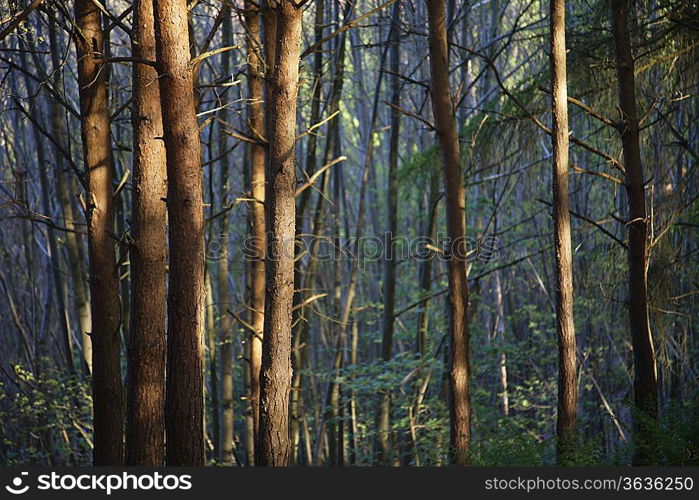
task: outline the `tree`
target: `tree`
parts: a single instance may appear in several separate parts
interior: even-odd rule
[[[469,460],[471,411],[469,387],[469,345],[468,304],[469,294],[466,270],[466,255],[464,241],[466,228],[465,217],[465,196],[461,166],[461,154],[449,82],[448,45],[445,0],[428,0],[429,45],[431,84],[431,97],[436,129],[440,147],[445,189],[448,244],[445,252],[448,256],[450,356],[449,377],[450,436],[452,459],[456,465],[467,465]]]
[[[292,372],[291,363],[291,328],[294,274],[295,208],[296,175],[295,168],[295,149],[296,109],[302,16],[302,7],[290,0],[283,0],[276,5],[276,51],[274,67],[270,81],[268,142],[268,181],[266,193],[265,213],[268,235],[266,265],[267,271],[263,346],[260,382],[260,419],[256,458],[257,465],[284,466],[289,463],[291,452],[288,411]]]
[[[91,302],[93,360],[94,447],[93,460],[95,465],[121,465],[123,461],[123,429],[122,388],[120,362],[120,305],[118,292],[119,280],[116,261],[114,232],[114,210],[112,180],[113,169],[110,140],[110,124],[105,75],[102,59],[104,55],[104,34],[101,24],[101,13],[94,3],[88,0],[75,0],[76,38],[81,127],[87,190],[85,212],[88,229],[89,275]]]
[[[625,184],[628,201],[628,305],[629,320],[634,360],[634,397],[637,411],[634,416],[635,446],[633,462],[638,465],[652,464],[655,454],[652,432],[653,423],[658,417],[658,383],[655,353],[650,328],[647,289],[647,270],[648,262],[646,194],[639,139],[639,119],[636,101],[634,62],[629,31],[629,0],[612,0],[612,23],[618,83],[619,105],[622,122],[620,127],[624,162]]]
[[[568,134],[567,85],[565,28],[565,0],[551,0],[550,6],[551,22],[550,28],[552,99],[553,181],[554,241],[556,260],[556,326],[558,341],[559,376],[558,382],[557,445],[557,463],[562,464],[567,463],[569,454],[574,450],[577,403],[576,342],[573,315],[573,271],[568,193],[569,145]]]
[[[61,105],[56,98],[52,98],[50,104],[51,129],[55,135],[55,141],[52,148],[57,159],[56,177],[57,189],[66,227],[71,230],[66,232],[65,239],[68,250],[68,265],[74,292],[82,344],[82,366],[89,375],[92,371],[92,341],[89,335],[91,327],[91,310],[88,289],[84,277],[84,265],[80,253],[78,238],[75,232],[76,224],[76,218],[74,214],[74,208],[71,201],[72,193],[71,185],[64,172],[67,162],[61,151],[67,151],[66,142],[66,128],[65,117],[62,112]],[[61,88],[64,82],[61,67],[60,50],[56,26],[55,13],[49,17],[49,33],[52,69],[56,88]]]
[[[398,231],[398,182],[397,178],[399,145],[400,141],[400,112],[398,108],[400,104],[400,40],[399,35],[400,13],[400,1],[394,4],[391,22],[391,34],[389,38],[390,49],[391,93],[391,124],[388,180],[387,195],[387,210],[389,219],[388,237],[385,241],[385,248],[391,248]],[[396,291],[396,257],[391,250],[385,257],[384,268],[384,310],[382,344],[382,359],[386,362],[391,360],[393,347],[395,299]],[[389,391],[385,391],[381,396],[379,415],[377,419],[377,460],[385,465],[390,465],[391,461],[390,440],[390,410],[391,396]]]
[[[227,149],[227,136],[223,128],[219,125],[218,151],[220,160],[220,174],[219,181],[221,193],[220,197],[222,214],[219,218],[219,238],[221,238],[222,254],[218,260],[218,295],[219,323],[221,342],[220,362],[221,372],[221,401],[222,399],[220,457],[223,463],[229,465],[234,462],[234,390],[233,367],[233,326],[229,312],[232,307],[229,286],[229,259],[227,231],[228,227],[227,199],[230,188],[229,179],[229,157],[226,153]],[[222,25],[222,40],[225,47],[232,47],[232,19],[230,7],[225,3],[219,15],[223,18]],[[230,79],[232,51],[228,50],[223,53],[222,69],[226,79]],[[224,109],[219,112],[227,118],[227,106],[229,106],[229,97],[227,92],[221,99],[221,104]]]
[[[132,274],[131,315],[128,355],[128,388],[126,442],[126,465],[163,466],[165,451],[164,403],[165,397],[165,344],[166,310],[167,219],[165,199],[167,192],[166,163],[165,148],[162,140],[163,132],[157,71],[147,63],[133,63],[133,95],[134,107],[132,118],[134,152],[133,157],[132,222],[130,257]],[[134,58],[151,61],[156,59],[153,8],[153,2],[148,0],[137,0],[134,6],[134,21],[132,31],[132,50]]]
[[[167,205],[169,221],[168,240],[169,244],[168,319],[166,400],[166,459],[168,465],[203,465],[205,460],[203,426],[203,365],[204,289],[204,227],[201,174],[200,169],[200,143],[193,88],[193,66],[190,60],[187,18],[187,5],[185,0],[154,0],[156,50],[159,75],[163,127],[167,161]]]
[[[253,436],[257,436],[259,427],[259,397],[260,381],[259,377],[262,355],[262,337],[264,333],[265,291],[265,252],[266,240],[265,217],[265,170],[266,154],[264,145],[256,143],[250,146],[250,193],[252,199],[250,213],[251,236],[255,239],[255,255],[251,255],[250,274],[250,323],[252,327],[250,338],[250,403],[252,407],[253,425]],[[266,137],[262,71],[263,63],[260,30],[260,8],[251,2],[246,2],[245,19],[247,34],[249,118],[248,122],[252,137],[261,138]],[[264,46],[269,47],[271,41],[267,41]],[[271,23],[265,23],[267,28]]]

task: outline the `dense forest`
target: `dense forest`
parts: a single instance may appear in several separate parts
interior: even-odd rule
[[[699,1],[678,0],[0,0],[0,411],[0,463],[7,465],[437,466],[442,465],[698,465],[699,452]]]

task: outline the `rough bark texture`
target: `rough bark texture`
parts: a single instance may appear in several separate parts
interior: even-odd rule
[[[141,466],[162,466],[164,462],[165,444],[164,406],[165,396],[166,267],[167,263],[166,225],[167,221],[165,198],[167,194],[166,163],[165,147],[161,139],[163,132],[157,71],[149,65],[133,63],[133,138],[132,242],[130,252],[132,282],[131,305],[132,309],[128,351],[128,388],[126,444],[126,465]],[[134,7],[134,19],[132,31],[132,51],[135,58],[156,60],[152,0],[136,0]]]
[[[566,47],[565,36],[565,0],[551,0],[550,6],[551,18],[551,34],[552,112],[553,170],[554,235],[556,256],[556,323],[558,342],[558,360],[559,364],[557,430],[557,462],[564,466],[568,461],[566,457],[573,449],[575,441],[576,411],[577,406],[576,343],[573,316],[573,271],[568,193],[569,144],[568,133]]]
[[[651,427],[658,416],[658,384],[655,353],[650,329],[647,294],[647,225],[646,202],[639,139],[639,122],[636,101],[633,57],[629,32],[629,0],[612,0],[612,26],[614,38],[618,81],[619,105],[622,115],[621,135],[625,170],[625,182],[628,200],[628,287],[629,291],[628,310],[634,358],[634,396],[637,411],[634,415],[635,449],[633,460],[636,465],[650,464],[653,459],[654,447]]]
[[[155,0],[155,29],[164,134],[167,157],[169,236],[168,331],[167,350],[166,425],[167,465],[204,465],[203,412],[203,329],[205,292],[203,255],[204,250],[202,190],[200,166],[200,142],[195,110],[192,67],[190,60],[186,0]]]
[[[99,11],[90,0],[75,0],[75,12],[77,32],[76,41],[80,95],[81,127],[87,186],[86,215],[88,230],[88,242],[92,327],[90,334],[93,346],[93,387],[94,443],[93,460],[95,465],[121,465],[123,461],[123,420],[119,330],[121,320],[118,290],[119,284],[115,253],[115,241],[112,236],[114,228],[114,214],[112,180],[113,167],[110,151],[110,129],[105,74],[99,58],[104,54],[104,38]]]
[[[266,237],[264,203],[265,199],[265,147],[254,143],[250,148],[250,192],[253,199],[250,216],[251,234],[255,242],[255,254],[251,256],[250,277],[250,323],[254,331],[251,336],[251,357],[250,361],[251,379],[251,389],[250,402],[253,413],[255,436],[259,425],[259,377],[261,362],[265,301],[265,255]],[[246,4],[245,16],[248,38],[247,42],[248,60],[249,127],[253,137],[266,137],[263,95],[263,80],[261,74],[263,63],[261,55],[260,20],[259,9],[250,2]]]
[[[444,0],[428,0],[429,48],[431,67],[431,97],[436,129],[440,145],[444,173],[447,227],[450,244],[445,250],[449,258],[448,263],[450,346],[449,388],[450,434],[453,462],[458,465],[467,465],[469,459],[471,415],[469,385],[468,285],[466,271],[466,258],[464,245],[465,229],[465,198],[461,168],[460,148],[450,90],[445,5]]]
[[[292,373],[291,362],[291,330],[294,272],[295,208],[295,134],[302,9],[290,1],[282,1],[277,6],[277,28],[274,71],[272,75],[270,96],[268,179],[265,212],[269,238],[267,249],[267,275],[263,350],[260,380],[260,416],[258,446],[256,461],[258,465],[284,466],[289,463],[291,452],[289,433],[289,397]]]

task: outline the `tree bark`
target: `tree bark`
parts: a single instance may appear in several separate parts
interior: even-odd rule
[[[556,326],[558,341],[558,400],[557,423],[557,464],[565,465],[570,462],[570,453],[574,451],[577,403],[576,343],[573,310],[573,270],[568,192],[569,140],[567,101],[567,83],[565,21],[565,0],[551,0],[550,6],[551,24],[550,28],[552,99],[553,183],[554,241],[556,257]]]
[[[115,253],[115,241],[112,236],[114,228],[114,213],[112,179],[113,166],[110,151],[110,127],[106,85],[103,65],[98,59],[104,55],[104,36],[101,24],[101,13],[90,0],[75,0],[75,12],[77,32],[76,41],[81,118],[81,127],[87,187],[86,214],[88,229],[88,242],[92,327],[90,334],[93,345],[93,361],[94,465],[121,465],[123,461],[123,425],[122,390],[120,363],[120,306],[118,290],[119,284]]]
[[[450,349],[449,386],[450,434],[452,461],[457,465],[467,465],[469,460],[471,411],[469,387],[469,371],[468,288],[464,242],[466,226],[465,217],[465,197],[461,167],[460,147],[449,82],[448,49],[444,0],[427,0],[429,31],[428,35],[431,66],[431,94],[436,130],[440,145],[443,168],[446,200],[447,231],[449,242],[445,250],[448,260]]]
[[[647,293],[647,265],[648,261],[646,200],[639,137],[639,120],[636,101],[634,67],[629,30],[629,0],[612,0],[612,27],[614,39],[618,82],[619,104],[622,115],[621,136],[624,160],[626,190],[628,199],[628,287],[629,291],[628,310],[634,359],[634,394],[636,409],[634,417],[635,447],[633,461],[635,465],[647,465],[653,463],[655,447],[652,428],[658,417],[658,384],[655,352],[650,328]]]
[[[250,192],[253,199],[250,214],[251,234],[255,242],[255,254],[251,255],[250,278],[250,323],[254,330],[250,337],[250,403],[252,407],[255,441],[257,437],[259,425],[259,405],[260,383],[259,378],[262,354],[262,337],[264,332],[265,288],[265,256],[266,238],[265,215],[265,166],[266,156],[265,147],[259,144],[252,144],[249,151],[250,159]],[[260,10],[253,2],[247,1],[245,11],[245,19],[247,32],[249,114],[248,118],[249,128],[253,137],[266,137],[262,71],[263,63],[260,30]],[[273,39],[265,44],[273,43]],[[267,28],[270,23],[265,23]]]
[[[131,323],[128,353],[128,381],[126,455],[126,464],[136,466],[162,466],[164,462],[165,444],[164,410],[165,406],[165,355],[167,246],[166,237],[167,217],[164,199],[167,194],[166,161],[165,147],[162,141],[163,131],[157,70],[145,64],[133,63],[133,95],[134,107],[132,119],[133,135],[132,241],[130,252],[132,282]],[[134,7],[134,19],[132,31],[132,50],[134,58],[152,60],[156,59],[153,8],[153,0],[136,0]]]
[[[203,431],[203,332],[205,291],[204,286],[204,227],[201,174],[200,169],[200,140],[195,111],[195,101],[193,87],[193,69],[190,60],[187,18],[187,5],[185,0],[155,0],[155,30],[163,125],[167,160],[169,233],[168,333],[167,348],[166,413],[166,457],[168,465],[202,466],[205,462]]]
[[[269,144],[268,175],[265,210],[266,222],[269,233],[266,262],[267,270],[264,335],[260,381],[260,419],[256,463],[265,466],[288,466],[291,453],[289,434],[289,397],[292,373],[291,362],[291,328],[294,274],[295,196],[296,181],[295,158],[296,103],[298,86],[302,8],[289,0],[277,3],[275,64],[270,83],[271,91],[269,106],[270,113],[268,135]]]

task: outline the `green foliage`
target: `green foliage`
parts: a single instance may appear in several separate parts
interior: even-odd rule
[[[659,426],[659,438],[660,448],[663,465],[699,465],[699,395],[695,395],[690,401],[673,400],[664,411]]]
[[[87,465],[91,454],[92,400],[90,395],[89,384],[86,380],[70,376],[53,367],[47,368],[39,374],[32,373],[20,365],[14,365],[14,386],[0,385],[0,424],[2,439],[0,445],[2,465]]]
[[[632,407],[632,414],[648,431],[647,437],[641,438],[637,433],[634,437],[634,443],[629,443],[620,450],[617,461],[621,463],[629,463],[632,455],[634,446],[643,446],[652,449],[653,465],[668,466],[694,466],[699,465],[699,395],[695,394],[687,399],[674,399],[662,410],[660,420],[653,420]]]
[[[474,443],[472,454],[472,461],[474,465],[487,466],[537,466],[544,465],[544,456],[545,446],[544,442],[531,433],[530,428],[531,422],[526,418],[500,418],[486,426],[482,426],[483,432]]]
[[[410,157],[400,165],[397,176],[399,184],[411,186],[420,185],[424,186],[429,185],[429,179],[431,175],[439,174],[441,171],[440,149],[436,143],[423,151],[418,151],[416,147]]]

